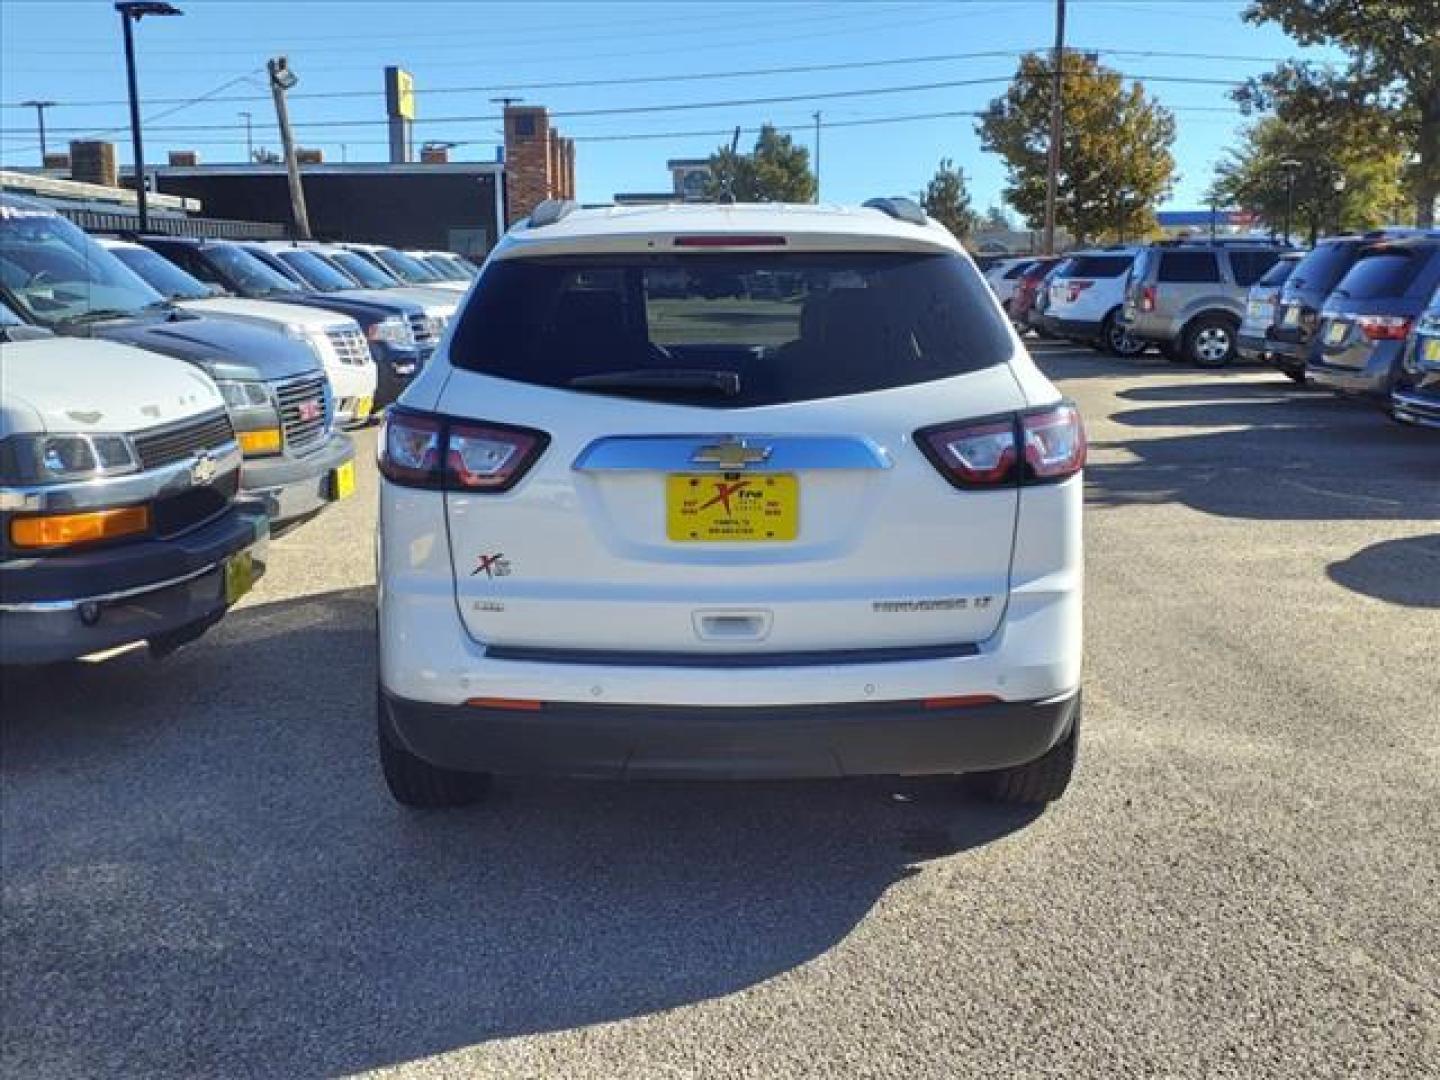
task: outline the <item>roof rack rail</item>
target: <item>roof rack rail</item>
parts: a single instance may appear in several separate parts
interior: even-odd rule
[[[529,215],[527,227],[532,228],[540,228],[555,224],[562,220],[571,213],[579,208],[579,204],[572,200],[544,200]]]
[[[913,200],[905,197],[885,197],[868,199],[862,206],[878,210],[897,220],[923,226],[928,223],[927,215],[921,206]]]

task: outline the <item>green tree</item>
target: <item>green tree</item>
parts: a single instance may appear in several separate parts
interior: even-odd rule
[[[923,207],[928,215],[943,224],[955,237],[962,239],[967,238],[976,226],[977,218],[971,207],[970,197],[965,182],[963,171],[955,167],[953,161],[947,158],[941,160],[935,174],[929,182],[921,200]]]
[[[1275,22],[1303,45],[1333,45],[1348,54],[1349,62],[1343,72],[1328,72],[1293,61],[1250,83],[1240,93],[1242,103],[1258,109],[1272,108],[1284,122],[1293,123],[1323,109],[1350,108],[1358,115],[1381,112],[1393,115],[1393,125],[1373,132],[1371,146],[1376,152],[1385,153],[1389,131],[1398,132],[1405,151],[1419,156],[1407,175],[1418,222],[1433,226],[1440,192],[1440,9],[1435,0],[1252,0],[1243,17],[1251,23]]]
[[[1156,227],[1151,207],[1166,196],[1174,183],[1175,165],[1170,149],[1175,137],[1174,115],[1146,94],[1140,83],[1125,84],[1120,74],[1079,53],[1066,52],[1062,62],[1064,123],[1056,204],[1057,227],[1067,229],[1079,243],[1112,231],[1135,237]],[[1025,55],[1006,94],[994,100],[976,124],[984,149],[1001,154],[1007,165],[1006,201],[1037,228],[1044,214],[1053,76],[1051,62],[1037,53]]]
[[[977,223],[977,228],[989,231],[1015,231],[1016,224],[1010,214],[1002,206],[991,204]]]
[[[741,154],[726,147],[719,148],[710,158],[711,175],[707,185],[707,195],[712,198],[732,198],[737,202],[779,202],[804,203],[813,201],[816,189],[807,148],[795,145],[789,134],[779,133],[771,124],[762,126],[751,154]]]
[[[1397,204],[1403,201],[1403,151],[1393,145],[1380,153],[1338,116],[1329,124],[1295,125],[1269,115],[1248,128],[1243,145],[1230,151],[1228,158],[1217,167],[1213,195],[1261,216],[1273,231],[1282,227],[1286,217],[1287,193],[1293,172],[1293,218],[1296,233],[1308,234],[1312,245],[1320,233],[1347,228],[1364,228],[1383,224]]]

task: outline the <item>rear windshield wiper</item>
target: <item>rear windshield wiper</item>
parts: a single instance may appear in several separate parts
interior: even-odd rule
[[[728,397],[737,396],[740,392],[741,383],[739,372],[704,369],[634,369],[583,375],[570,379],[567,386],[583,389],[649,389],[713,391]]]

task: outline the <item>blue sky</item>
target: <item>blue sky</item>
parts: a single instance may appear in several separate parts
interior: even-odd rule
[[[383,67],[399,63],[415,75],[419,118],[415,140],[460,141],[454,157],[492,160],[498,135],[493,98],[507,94],[550,107],[562,131],[577,138],[579,195],[585,201],[606,201],[617,191],[665,190],[667,157],[706,156],[736,124],[749,129],[770,120],[810,146],[815,110],[822,111],[822,189],[825,200],[848,201],[921,189],[942,156],[964,167],[978,207],[1000,199],[1004,164],[981,151],[972,118],[963,115],[894,121],[894,117],[976,111],[1001,92],[1022,50],[1048,48],[1053,38],[1054,0],[852,0],[848,2],[488,3],[175,0],[184,17],[144,19],[136,31],[148,160],[161,161],[169,148],[196,148],[205,162],[244,160],[244,110],[252,111],[256,145],[278,145],[263,71],[266,58],[284,52],[302,80],[290,105],[301,145],[323,147],[328,161],[383,160],[385,153]],[[13,107],[30,98],[66,103],[47,112],[52,148],[79,130],[87,136],[111,129],[123,162],[130,160],[119,18],[106,1],[2,0],[0,21],[0,163],[38,164],[33,109]],[[1142,79],[1236,80],[1290,57],[1328,58],[1324,51],[1303,50],[1276,28],[1243,24],[1243,0],[1070,0],[1066,40],[1075,47],[1101,50],[1104,63]],[[1179,181],[1168,207],[1198,207],[1213,167],[1243,125],[1222,84],[1151,81],[1147,87],[1177,113]],[[826,69],[736,76],[730,73],[803,66]],[[536,86],[591,81],[612,85]],[[758,98],[795,100],[740,104]]]

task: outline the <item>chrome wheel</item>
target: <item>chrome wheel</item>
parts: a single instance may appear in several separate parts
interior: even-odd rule
[[[1233,342],[1230,332],[1224,326],[1210,325],[1202,328],[1194,335],[1191,352],[1193,360],[1199,365],[1210,367],[1223,365],[1228,361],[1233,347]]]
[[[1145,343],[1141,340],[1132,336],[1127,328],[1112,319],[1109,324],[1106,343],[1110,352],[1121,357],[1129,357],[1137,355],[1145,350]]]

